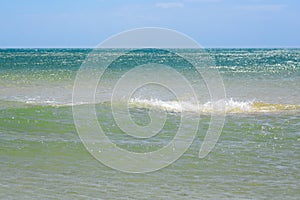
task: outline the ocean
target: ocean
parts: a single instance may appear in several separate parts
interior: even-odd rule
[[[218,72],[223,82],[226,94],[222,99],[212,100],[205,79],[193,67],[179,59],[165,60],[156,55],[163,52],[149,51],[133,51],[128,57],[122,57],[113,65],[107,68],[94,91],[88,80],[98,66],[91,69],[84,82],[79,84],[78,97],[74,102],[74,84],[81,66],[92,52],[92,49],[0,49],[0,56],[0,195],[0,199],[299,199],[300,193],[300,49],[206,49],[205,51],[214,61],[214,65],[205,66],[201,70],[205,72],[213,69]],[[86,114],[91,104],[95,111],[98,122],[109,139],[118,147],[132,152],[141,153],[156,151],[168,144],[180,129],[179,124],[183,127],[183,134],[189,134],[195,120],[199,116],[199,126],[191,144],[178,159],[162,168],[144,173],[126,173],[99,161],[91,153],[92,149],[86,148],[74,119],[74,110],[81,111],[78,118],[86,122],[85,130],[88,134],[94,130],[88,128],[92,123]],[[141,127],[151,124],[151,114],[157,114],[158,124],[164,116],[166,119],[158,134],[148,138],[139,138],[128,135],[118,125],[114,113],[121,118],[127,114]],[[224,110],[225,115],[223,128],[217,143],[208,155],[199,159],[199,150],[203,142],[213,116],[220,116]],[[124,101],[125,89],[142,79],[147,81],[149,77],[163,80],[165,84],[175,88],[176,96],[173,90],[156,84],[150,84],[146,87],[135,87],[136,91]],[[196,103],[187,93],[187,87],[168,73],[171,69],[150,64],[153,58],[162,64],[168,64],[193,87],[197,97]],[[133,72],[124,82],[117,82],[133,68],[131,56],[138,56],[142,63],[150,63]],[[107,57],[119,55],[123,51],[116,49],[105,49],[99,52]],[[192,49],[182,49],[181,53],[190,57],[201,57],[202,53]],[[120,89],[117,93],[113,109],[111,101],[112,92],[116,83],[120,83]],[[93,91],[93,102],[88,102],[85,98],[88,91]],[[108,160],[117,159],[109,155],[104,158]],[[185,113],[185,123],[181,123],[183,113]],[[213,84],[215,77],[207,77]],[[179,97],[183,102],[178,102]]]

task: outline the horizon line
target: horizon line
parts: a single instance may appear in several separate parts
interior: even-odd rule
[[[222,49],[220,48],[227,49],[245,49],[249,48],[256,49],[289,49],[296,48],[294,49],[300,48],[300,45],[290,46],[285,46],[277,45],[279,46],[273,45],[263,45],[261,46],[214,46],[200,47],[198,48],[209,49]],[[5,46],[1,47],[0,45],[0,49],[93,49],[98,47],[96,46],[97,47],[85,46],[75,46],[71,47],[65,46]]]

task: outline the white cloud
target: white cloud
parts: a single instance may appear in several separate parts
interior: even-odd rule
[[[180,2],[162,2],[160,3],[156,3],[155,6],[158,7],[166,9],[171,8],[180,8],[184,7],[184,4]]]
[[[222,0],[183,0],[187,2],[198,3],[216,3],[224,1]]]

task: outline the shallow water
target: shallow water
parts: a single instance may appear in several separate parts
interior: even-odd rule
[[[151,173],[131,174],[118,171],[105,166],[90,155],[82,143],[75,128],[72,112],[72,90],[77,71],[90,50],[50,49],[52,50],[0,50],[0,132],[1,136],[0,145],[1,182],[0,187],[0,197],[4,199],[30,199],[35,198],[58,199],[186,199],[263,199],[267,198],[278,199],[298,199],[300,195],[300,118],[300,49],[208,49],[209,54],[215,58],[216,67],[223,78],[227,98],[215,102],[211,101],[204,85],[198,84],[204,81],[191,70],[182,72],[196,87],[200,98],[198,107],[187,99],[182,106],[173,95],[165,89],[152,86],[137,91],[129,103],[131,117],[139,124],[146,125],[149,121],[148,111],[167,112],[166,124],[157,136],[145,140],[129,137],[116,125],[112,115],[110,105],[106,98],[109,92],[103,91],[101,87],[108,90],[124,71],[113,68],[106,74],[96,95],[97,104],[96,108],[98,119],[109,137],[119,147],[136,152],[147,152],[156,150],[167,144],[177,131],[183,109],[187,112],[187,117],[193,118],[197,114],[201,115],[198,132],[192,145],[184,155],[167,167]],[[218,142],[212,152],[203,159],[199,159],[198,153],[210,121],[210,115],[218,114],[220,110],[219,104],[225,106],[226,115],[224,127]],[[124,102],[119,101],[116,108],[122,115]],[[187,51],[190,55],[199,56],[196,52]],[[156,72],[150,69],[148,73],[152,76]],[[184,95],[184,88],[179,89],[179,93]],[[183,125],[189,127],[188,123]]]

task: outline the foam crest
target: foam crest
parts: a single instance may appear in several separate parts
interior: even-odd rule
[[[213,102],[210,101],[203,104],[196,105],[189,102],[169,101],[163,101],[159,99],[150,99],[132,98],[129,103],[131,107],[146,108],[151,108],[160,109],[171,112],[180,112],[184,111],[188,112],[205,113],[224,113],[222,112],[229,113],[263,113],[272,112],[291,111],[300,110],[300,105],[284,104],[274,104],[262,102],[248,101],[238,101],[231,99],[221,100]]]

